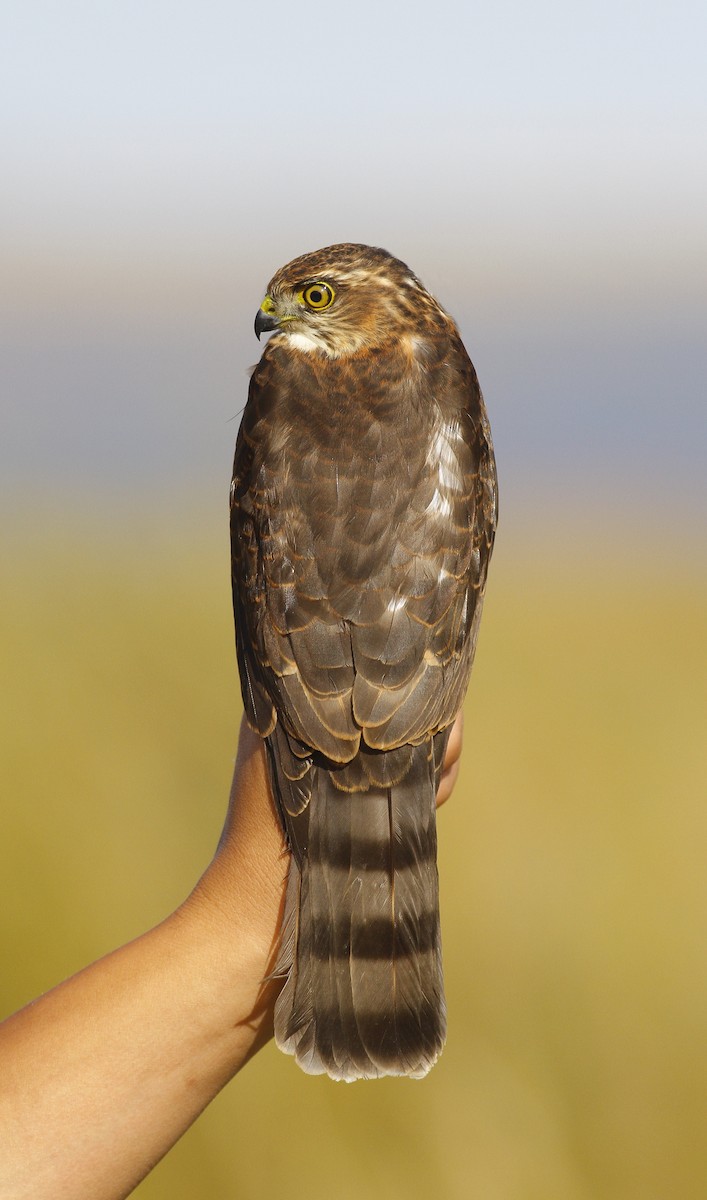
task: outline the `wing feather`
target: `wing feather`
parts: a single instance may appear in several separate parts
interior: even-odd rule
[[[233,573],[239,655],[247,717],[263,736],[271,736],[276,721],[282,725],[289,749],[278,734],[287,811],[297,811],[305,803],[307,774],[298,764],[319,753],[334,767],[333,785],[349,792],[403,777],[405,755],[385,767],[370,766],[378,755],[418,743],[451,724],[462,701],[472,663],[487,567],[495,525],[495,470],[488,426],[474,370],[460,342],[433,357],[411,393],[409,360],[380,361],[380,392],[369,361],[319,360],[317,355],[289,353],[271,341],[253,375],[236,452],[232,493]],[[289,743],[305,748],[298,756]]]

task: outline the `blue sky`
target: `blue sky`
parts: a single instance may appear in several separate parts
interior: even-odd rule
[[[648,512],[670,524],[675,506],[689,522],[705,517],[707,249],[707,87],[704,68],[707,16],[703,3],[391,3],[136,3],[28,3],[5,3],[0,48],[3,182],[0,211],[4,232],[0,382],[6,414],[0,461],[6,491],[34,496],[40,486],[86,494],[180,487],[197,499],[221,494],[245,392],[247,366],[258,356],[251,323],[267,279],[289,257],[336,240],[371,241],[407,260],[458,319],[488,397],[510,517],[549,500],[568,512],[600,502],[640,517]]]

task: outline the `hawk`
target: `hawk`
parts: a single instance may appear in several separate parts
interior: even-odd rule
[[[344,243],[298,257],[274,274],[255,320],[255,333],[273,332],[253,373],[236,447],[231,494],[232,574],[238,660],[246,718],[265,741],[272,789],[291,855],[276,974],[286,978],[275,1009],[275,1040],[307,1072],[344,1080],[392,1075],[424,1076],[442,1051],[446,1031],[436,861],[435,798],[449,733],[466,691],[473,660],[496,521],[496,474],[489,426],[475,371],[455,324],[407,266],[380,248]]]

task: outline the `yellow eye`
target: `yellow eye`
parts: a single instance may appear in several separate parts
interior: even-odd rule
[[[303,299],[307,306],[316,311],[320,311],[329,307],[333,302],[335,297],[335,293],[333,289],[329,284],[320,282],[310,284],[304,288],[302,295]]]

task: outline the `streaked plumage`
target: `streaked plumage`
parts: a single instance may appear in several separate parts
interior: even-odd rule
[[[234,609],[243,697],[248,720],[266,741],[273,790],[292,854],[278,971],[287,977],[275,1011],[276,1040],[307,1071],[347,1079],[393,1074],[424,1075],[437,1058],[445,1038],[436,863],[435,794],[451,725],[460,707],[471,670],[496,519],[496,481],[491,436],[476,375],[453,322],[405,265],[380,249],[344,243],[297,258],[273,276],[255,328],[275,330],[253,374],[236,448],[231,496]]]

